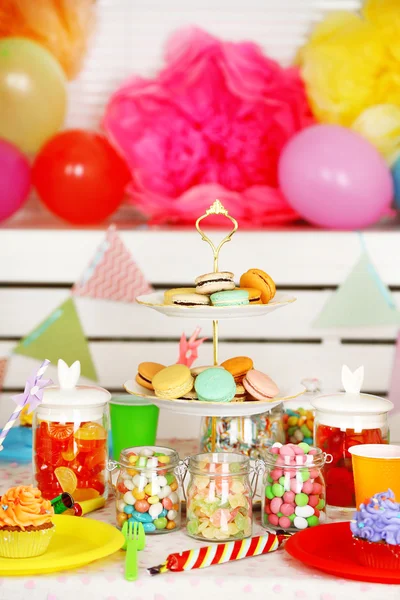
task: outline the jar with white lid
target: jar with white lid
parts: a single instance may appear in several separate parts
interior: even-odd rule
[[[388,412],[393,409],[393,404],[384,398],[368,394],[360,393],[365,370],[361,367],[352,373],[346,365],[342,367],[342,384],[345,392],[320,396],[311,401],[316,411],[314,427],[314,441],[316,446],[326,453],[332,455],[332,462],[325,465],[324,472],[326,484],[326,497],[328,508],[328,516],[332,518],[344,518],[354,511],[356,505],[352,461],[349,449],[353,446],[361,444],[384,444],[389,442]]]
[[[45,388],[42,402],[35,411],[33,422],[33,470],[35,483],[45,498],[51,499],[63,492],[69,492],[77,502],[102,496],[107,498],[108,426],[108,401],[111,396],[107,390],[97,386],[77,385],[80,374],[80,364],[78,360],[70,367],[62,360],[58,360],[58,385]]]

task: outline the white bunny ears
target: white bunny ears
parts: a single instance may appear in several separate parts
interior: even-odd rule
[[[58,376],[59,384],[61,389],[71,389],[75,388],[80,376],[81,368],[80,361],[75,361],[69,368],[65,361],[59,358],[58,363]]]
[[[352,373],[347,365],[343,365],[342,370],[342,385],[346,393],[354,394],[358,394],[360,393],[364,378],[364,366],[361,366]]]

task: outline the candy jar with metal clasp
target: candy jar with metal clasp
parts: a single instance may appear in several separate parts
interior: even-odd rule
[[[254,471],[250,466],[250,459],[246,456],[236,453],[217,453],[200,454],[190,457],[186,462],[187,467],[190,477],[186,493],[187,507],[187,522],[186,527],[188,535],[200,540],[218,541],[243,539],[252,536],[252,500],[257,481],[250,483],[250,475],[252,471],[258,479],[258,460]]]
[[[125,521],[133,523],[138,522],[142,523],[146,533],[153,534],[162,534],[178,530],[181,522],[180,477],[178,470],[179,460],[178,452],[170,448],[158,446],[143,446],[127,448],[121,451],[119,462],[110,461],[108,468],[111,472],[119,466],[119,471],[115,489],[116,501],[116,516],[117,526],[121,528]]]
[[[51,499],[64,492],[70,493],[77,502],[102,496],[107,499],[108,425],[108,401],[111,396],[107,390],[97,386],[77,385],[80,374],[80,364],[78,360],[70,367],[62,360],[58,360],[58,385],[45,388],[42,402],[35,411],[33,422],[33,469],[35,482],[45,498]]]
[[[393,405],[388,399],[360,392],[362,386],[364,374],[364,368],[360,367],[353,374],[347,366],[342,367],[342,384],[345,392],[320,396],[312,400],[312,404],[316,411],[314,429],[314,437],[315,445],[323,451],[332,455],[333,461],[325,466],[324,471],[326,486],[327,514],[331,519],[349,518],[355,509],[356,505],[352,460],[349,450],[352,446],[360,444],[384,444],[389,442],[388,412],[393,409]]]

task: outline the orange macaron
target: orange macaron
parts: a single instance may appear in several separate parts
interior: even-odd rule
[[[138,365],[138,372],[135,378],[136,382],[142,386],[148,389],[153,390],[152,380],[155,375],[160,371],[166,367],[161,364],[153,362],[143,362]]]
[[[267,304],[275,295],[276,291],[276,287],[274,282],[272,278],[265,272],[259,269],[254,268],[249,270],[241,276],[240,281],[240,288],[254,288],[258,289],[261,293],[261,299],[263,304]]]
[[[223,362],[220,366],[221,366],[232,374],[237,384],[241,383],[244,377],[249,370],[253,369],[253,362],[251,358],[244,356],[239,356],[227,360]]]
[[[249,304],[253,305],[254,304],[263,304],[261,297],[261,292],[259,289],[253,288],[241,287],[239,288],[234,288],[237,289],[247,291],[249,295]]]

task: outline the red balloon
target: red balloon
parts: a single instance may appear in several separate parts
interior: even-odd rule
[[[130,174],[126,165],[103,135],[81,130],[68,130],[55,135],[41,150],[34,163],[32,173],[33,183],[42,201],[53,213],[71,223],[81,225],[97,223],[103,220],[115,211],[123,199],[125,188],[130,179]]]

